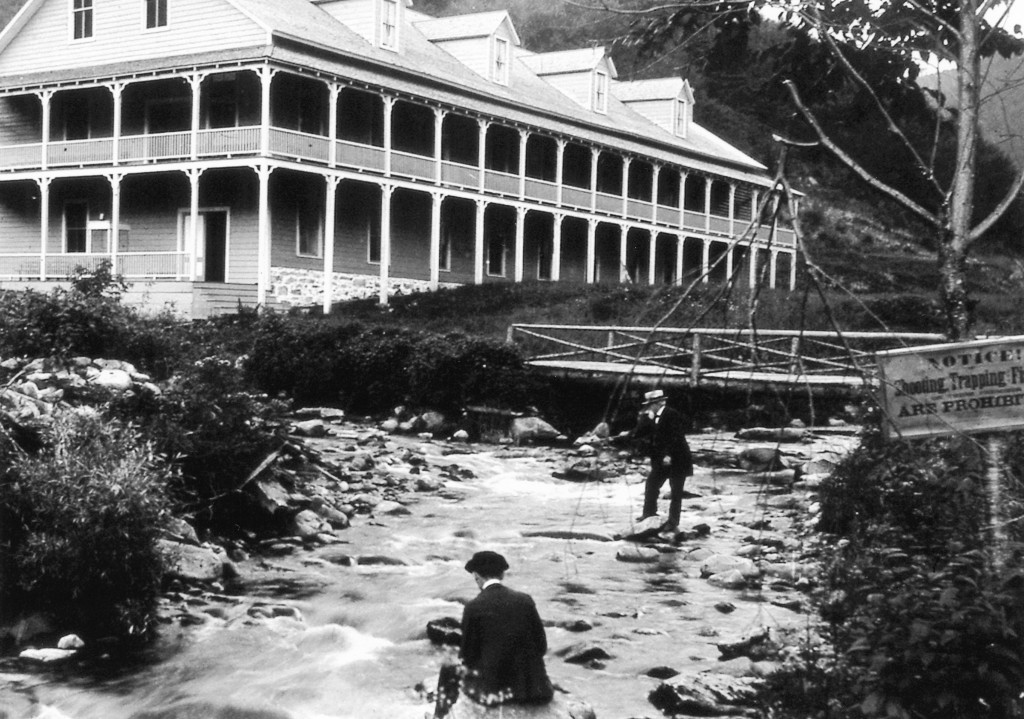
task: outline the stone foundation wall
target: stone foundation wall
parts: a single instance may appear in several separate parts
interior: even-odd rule
[[[323,305],[323,272],[318,270],[275,267],[271,269],[271,295],[278,304],[288,307]],[[332,299],[337,302],[357,299],[376,298],[379,292],[380,282],[379,276],[335,272],[332,276]],[[412,294],[416,292],[430,291],[429,281],[398,278],[390,278],[389,283],[389,296]],[[457,283],[441,283],[439,287],[456,287]]]

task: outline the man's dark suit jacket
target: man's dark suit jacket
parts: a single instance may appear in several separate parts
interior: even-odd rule
[[[685,437],[686,423],[682,414],[671,407],[665,407],[660,417],[656,420],[650,417],[646,412],[641,414],[632,435],[632,439],[643,444],[647,454],[657,461],[667,456],[672,458],[673,465],[680,463],[678,468],[674,467],[673,472],[681,472],[683,476],[691,476],[693,472],[692,457],[689,445]]]
[[[549,701],[553,695],[553,689],[546,672],[543,657],[547,648],[545,632],[534,602],[530,596],[499,584],[491,584],[465,606],[462,621],[461,657],[467,670],[463,688],[467,696],[482,704],[515,703],[541,703]]]

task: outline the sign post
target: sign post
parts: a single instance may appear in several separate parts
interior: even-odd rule
[[[1004,445],[1000,432],[1024,428],[1024,335],[989,340],[933,345],[877,352],[876,357],[880,375],[879,401],[885,414],[883,427],[887,438],[895,436],[914,438],[958,434],[988,434],[986,449],[989,467],[986,475],[996,559],[1000,565],[1006,545],[1005,526],[1001,520],[1001,485]]]

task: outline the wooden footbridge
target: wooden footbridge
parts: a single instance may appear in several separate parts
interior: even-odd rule
[[[546,375],[611,383],[627,380],[637,387],[728,387],[739,389],[810,392],[816,394],[852,394],[873,388],[876,383],[875,351],[946,341],[945,335],[926,333],[888,333],[690,328],[529,324],[512,324],[507,337],[524,351],[529,366]]]

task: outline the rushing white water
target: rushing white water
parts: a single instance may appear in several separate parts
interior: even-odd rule
[[[656,563],[619,562],[615,555],[627,545],[606,538],[628,527],[642,500],[642,468],[605,482],[573,483],[553,479],[551,473],[566,463],[564,454],[543,450],[515,458],[484,453],[432,458],[438,465],[456,462],[475,471],[477,478],[449,482],[443,492],[412,495],[409,516],[357,519],[343,535],[345,544],[240,564],[246,590],[232,602],[221,602],[201,626],[166,625],[152,656],[127,670],[87,678],[50,674],[0,674],[0,719],[420,719],[432,708],[414,688],[420,682],[432,683],[448,652],[431,645],[424,636],[428,620],[456,616],[477,590],[462,564],[475,551],[488,547],[504,553],[512,566],[506,583],[533,594],[549,627],[548,671],[557,685],[592,704],[600,719],[658,714],[646,698],[659,681],[644,675],[651,667],[714,668],[718,661],[716,643],[765,626],[801,625],[804,616],[768,603],[770,591],[741,592],[710,588],[684,551],[662,554]],[[742,523],[768,516],[776,529],[786,531],[790,521],[781,511],[764,511],[760,489],[739,474],[700,470],[686,487],[701,496],[685,501],[682,527],[708,523],[711,536],[685,545],[732,553],[752,531]],[[595,641],[613,656],[602,669],[566,664],[557,651],[582,641]],[[327,560],[341,551],[357,557],[385,557],[405,563],[342,566]],[[273,619],[249,616],[254,603],[283,608]],[[594,628],[576,634],[558,626],[583,618]],[[726,616],[713,606],[724,599],[737,606]]]

